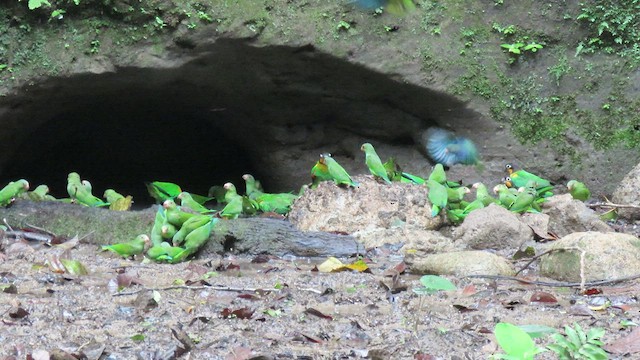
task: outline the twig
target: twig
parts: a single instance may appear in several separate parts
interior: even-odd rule
[[[6,218],[3,218],[3,222],[7,227],[10,231],[13,231],[13,229],[8,223]]]
[[[575,247],[569,247],[565,248],[558,248],[550,249],[540,254],[536,255],[529,260],[522,268],[515,273],[515,275],[517,275],[526,269],[536,260],[540,258],[545,255],[555,252],[561,251],[574,250],[583,251],[582,249]]]
[[[252,292],[261,291],[278,292],[281,290],[279,289],[242,288],[227,287],[207,286],[195,286],[179,285],[170,286],[161,288],[144,288],[133,291],[127,292],[123,292],[112,294],[112,296],[116,296],[133,295],[141,292],[148,291],[161,291],[177,289],[198,290],[203,290],[205,289],[219,291],[242,292]]]
[[[608,202],[603,202],[587,204],[586,205],[591,208],[607,207],[614,208],[627,208],[640,209],[640,205],[624,204],[617,204],[607,201]]]
[[[28,228],[33,229],[34,229],[47,234],[53,237],[57,237],[58,236],[54,233],[43,228],[27,223],[25,224]]]
[[[297,288],[297,290],[304,291],[313,292],[313,293],[321,295],[323,292],[319,290],[311,288]]]
[[[582,287],[580,288],[605,285],[626,281],[633,280],[640,278],[640,274],[636,274],[631,276],[607,280],[603,280],[588,282],[580,281],[582,282],[547,282],[523,279],[513,276],[491,275],[467,275],[466,278],[482,278],[498,280],[502,280],[515,281],[527,284],[544,286],[551,287]]]

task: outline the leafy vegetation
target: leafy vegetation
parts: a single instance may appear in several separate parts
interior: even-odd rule
[[[577,19],[587,25],[590,31],[588,38],[580,42],[576,51],[576,55],[583,53],[592,53],[599,49],[607,53],[615,53],[621,56],[633,59],[636,64],[640,62],[640,0],[619,1],[613,0],[596,0],[592,2],[583,4]]]
[[[604,334],[604,330],[600,328],[591,328],[586,334],[576,322],[573,327],[565,326],[566,336],[559,333],[553,328],[534,326],[517,326],[507,323],[499,323],[495,325],[494,334],[498,343],[506,354],[496,354],[491,358],[496,359],[521,360],[533,360],[537,354],[550,350],[556,353],[561,360],[576,360],[580,359],[591,360],[603,360],[608,359],[607,353],[602,349],[603,343],[599,340]],[[533,336],[541,337],[550,333],[553,343],[547,345],[546,348],[538,347],[533,340]]]
[[[607,353],[602,349],[603,343],[599,340],[605,333],[604,329],[600,328],[591,328],[586,334],[582,329],[579,324],[575,323],[573,328],[570,326],[565,326],[565,332],[566,336],[556,333],[551,336],[555,343],[546,346],[551,350],[557,354],[561,360],[585,359],[590,360],[604,360],[608,359]]]

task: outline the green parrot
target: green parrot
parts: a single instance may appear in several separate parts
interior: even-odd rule
[[[130,209],[132,201],[132,196],[124,196],[118,193],[112,189],[108,189],[104,191],[103,197],[108,201],[106,202],[110,204],[109,207],[110,210],[121,211],[126,211]]]
[[[193,254],[199,250],[209,239],[211,233],[215,224],[220,220],[216,218],[212,218],[208,223],[195,229],[188,234],[185,239],[185,249],[173,257],[168,261],[171,263],[175,263],[183,261],[189,256]]]
[[[172,224],[165,222],[166,223],[162,225],[161,230],[161,235],[163,239],[172,239],[176,233],[177,231],[176,227]]]
[[[179,185],[169,182],[165,182],[155,181],[150,183],[145,183],[149,194],[155,199],[157,203],[162,203],[166,200],[172,200],[176,198],[182,191]]]
[[[180,210],[180,209],[173,200],[166,200],[162,203],[165,210],[166,221],[170,224],[180,228],[185,221],[194,216],[196,216],[196,214],[191,213]]]
[[[181,207],[190,209],[196,212],[201,213],[210,213],[216,211],[207,208],[194,200],[191,194],[187,192],[181,192],[177,197],[181,202]]]
[[[326,165],[330,176],[333,181],[338,185],[344,185],[352,187],[356,187],[360,185],[353,181],[350,176],[347,172],[338,162],[333,159],[329,153],[324,153],[320,155],[320,163]]]
[[[537,196],[537,193],[535,189],[535,181],[531,181],[527,187],[523,187],[519,189],[519,193],[516,197],[514,202],[509,208],[509,210],[517,213],[521,213],[525,212],[531,208]]]
[[[164,242],[164,239],[162,235],[162,227],[166,220],[165,210],[162,206],[158,206],[158,211],[157,209],[156,215],[154,219],[154,223],[151,230],[150,237],[151,242],[155,246],[160,244]]]
[[[229,219],[236,219],[239,215],[243,213],[243,197],[238,195],[236,198],[231,199],[223,209],[219,213],[222,218]]]
[[[591,196],[590,190],[586,186],[585,184],[576,180],[571,180],[567,183],[567,187],[570,193],[573,198],[579,200],[584,201],[588,200]]]
[[[383,165],[388,177],[391,181],[402,181],[402,174],[401,170],[397,164],[396,163],[394,158],[390,157]],[[412,182],[408,179],[404,179],[406,183],[407,182]]]
[[[497,184],[493,189],[494,193],[498,194],[498,200],[500,204],[507,209],[511,207],[515,201],[517,196],[517,191],[513,192],[510,190],[513,190],[509,188],[504,184]]]
[[[428,180],[432,180],[438,182],[438,183],[443,185],[447,182],[446,177],[446,173],[442,164],[438,163],[434,166],[434,167],[431,173],[428,178]]]
[[[233,200],[242,196],[237,193],[237,190],[234,184],[229,182],[223,185],[225,192],[224,198],[226,203],[228,203]]]
[[[470,189],[466,187],[464,187],[450,188],[446,187],[448,199],[448,203],[459,203],[463,200],[465,195],[469,193],[470,193]]]
[[[317,187],[320,182],[333,180],[329,172],[328,167],[322,160],[322,154],[321,159],[317,161],[315,165],[312,167],[311,172],[312,183],[310,187],[313,189]]]
[[[256,198],[255,202],[256,201],[261,211],[266,212],[275,212],[279,214],[285,215],[291,210],[291,206],[294,201],[299,197],[293,194],[287,193],[283,193],[273,194],[265,193]]]
[[[107,201],[109,203],[114,203],[118,200],[126,198],[112,189],[108,189],[104,192],[103,196]]]
[[[108,250],[126,258],[135,255],[142,254],[145,250],[151,246],[151,242],[149,237],[145,234],[141,234],[134,239],[128,242],[102,246],[102,251]]]
[[[246,186],[246,194],[250,199],[254,200],[259,196],[263,194],[261,190],[257,188],[257,182],[253,176],[249,174],[244,174],[242,177],[245,182]]]
[[[511,186],[507,184],[508,187],[513,187],[518,188],[526,186],[528,181],[535,181],[537,189],[545,187],[552,187],[550,181],[528,172],[522,169],[515,171],[511,164],[506,164],[505,167],[506,171],[510,174],[507,181],[511,183]]]
[[[15,197],[29,190],[29,184],[25,179],[20,179],[20,180],[13,182],[8,183],[4,188],[0,190],[0,206],[7,205],[12,202]]]
[[[56,200],[53,196],[49,195],[49,187],[43,184],[38,186],[32,191],[21,194],[21,198],[27,199],[33,201],[39,202],[40,201],[54,201]]]
[[[405,172],[401,172],[400,182],[405,183],[411,183],[421,185],[425,184],[426,180],[418,176],[410,174]]]
[[[75,172],[72,172],[68,174],[67,192],[71,198],[84,205],[92,207],[108,206],[109,204],[105,202],[101,199],[95,196],[89,191],[88,191],[86,186],[82,184],[79,174]]]
[[[481,200],[477,199],[467,204],[463,208],[455,209],[447,209],[447,216],[448,220],[455,224],[458,224],[464,220],[469,213],[475,210],[485,207]]]
[[[175,247],[171,246],[171,244],[167,242],[162,243],[157,245],[152,246],[146,253],[147,257],[155,261],[170,260],[185,249],[181,247]]]
[[[446,187],[440,183],[432,179],[429,179],[425,182],[428,189],[428,198],[432,205],[432,217],[436,216],[447,206],[448,200],[448,195]]]
[[[361,145],[361,149],[365,154],[365,162],[370,172],[375,178],[379,178],[390,184],[391,182],[388,175],[386,170],[381,160],[377,154],[373,146],[369,143],[365,143]]]
[[[252,215],[256,214],[259,208],[258,204],[255,200],[251,199],[247,196],[242,196],[242,213],[248,215]]]
[[[225,197],[226,191],[223,186],[216,185],[212,186],[211,186],[208,192],[208,197],[212,199],[215,199],[217,203],[222,204],[222,203],[226,203]]]
[[[206,224],[212,220],[212,217],[207,215],[197,215],[192,217],[185,221],[178,231],[174,234],[172,242],[174,246],[179,246],[185,239],[188,234],[194,230]]]
[[[484,184],[479,182],[475,183],[471,186],[476,190],[476,200],[478,200],[482,202],[485,207],[492,203],[496,203],[499,201],[498,200],[494,198],[489,194],[488,190]]]

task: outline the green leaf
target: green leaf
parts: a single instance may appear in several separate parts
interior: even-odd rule
[[[566,327],[565,325],[565,331],[566,335],[569,340],[569,342],[573,345],[575,350],[579,349],[580,345],[583,343],[580,338],[577,331],[571,327],[567,325]]]
[[[534,339],[536,338],[540,338],[549,334],[557,333],[556,329],[548,326],[540,325],[519,325],[521,326],[517,326],[528,334]]]
[[[420,279],[421,284],[427,289],[432,290],[442,290],[446,291],[451,290],[456,290],[457,288],[452,282],[445,278],[439,276],[433,275],[423,275]]]
[[[587,336],[587,342],[591,343],[592,341],[593,340],[601,338],[605,334],[605,330],[602,328],[591,328],[588,333]]]
[[[498,343],[503,350],[509,355],[515,356],[519,356],[523,360],[526,353],[533,354],[535,348],[535,344],[529,335],[518,327],[509,323],[499,323],[495,325],[494,333]],[[531,354],[531,359],[534,357]]]
[[[578,353],[586,356],[591,360],[604,360],[608,359],[608,355],[607,354],[602,348],[588,344],[585,344],[578,352]]]
[[[28,4],[28,8],[31,10],[33,10],[42,7],[43,5],[50,6],[52,5],[47,1],[45,0],[29,0]]]
[[[154,290],[152,294],[154,296],[152,296],[154,301],[159,304],[162,298],[161,293],[156,290]]]
[[[145,338],[146,337],[142,334],[138,334],[131,336],[130,340],[137,342],[143,341]]]

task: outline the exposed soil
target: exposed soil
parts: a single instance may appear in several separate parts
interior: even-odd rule
[[[580,296],[578,290],[531,285],[501,280],[449,277],[459,290],[419,297],[411,289],[419,286],[418,276],[404,273],[393,278],[394,267],[403,260],[393,249],[379,249],[365,254],[371,273],[350,272],[322,273],[313,269],[326,259],[258,257],[268,262],[253,262],[251,257],[230,255],[209,257],[175,265],[149,263],[139,260],[123,260],[110,253],[99,253],[96,245],[80,244],[64,254],[61,248],[32,244],[6,246],[6,257],[0,262],[1,282],[15,284],[17,294],[7,290],[0,294],[2,313],[2,357],[24,359],[30,354],[38,360],[38,351],[62,354],[55,359],[72,359],[69,354],[90,359],[247,359],[259,356],[263,359],[373,358],[378,359],[431,358],[416,356],[427,353],[437,359],[486,359],[498,349],[491,332],[498,321],[520,324],[539,324],[559,328],[577,321],[583,328],[602,327],[607,330],[603,340],[607,344],[631,331],[620,330],[620,320],[640,321],[640,314],[635,296],[640,290],[637,282],[601,287],[602,295]],[[50,264],[63,257],[80,261],[89,270],[89,275],[77,276],[55,272]],[[542,291],[550,293],[558,303],[531,301]],[[612,305],[599,311],[588,307],[600,305],[608,299]],[[225,309],[240,312],[225,318]],[[549,351],[538,358],[554,358]],[[382,283],[397,291],[394,295]],[[123,289],[117,289],[118,276]],[[534,272],[528,278],[537,279]]]

